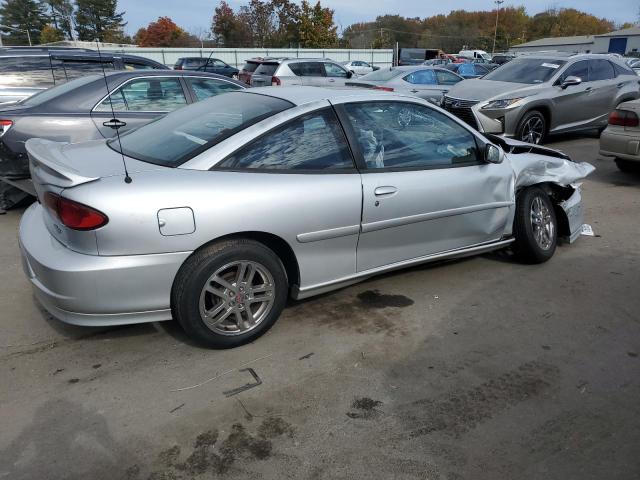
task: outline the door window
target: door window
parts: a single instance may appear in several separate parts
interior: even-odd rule
[[[610,62],[606,60],[589,60],[590,66],[590,81],[607,80],[612,79],[616,76],[613,68]]]
[[[453,85],[461,81],[462,78],[448,71],[442,70],[436,70],[436,75],[439,85]]]
[[[114,111],[147,112],[166,112],[174,110],[183,106],[187,103],[182,86],[178,78],[145,78],[131,81],[113,92],[109,97],[101,102],[94,110],[110,112],[112,104]]]
[[[0,87],[49,87],[55,84],[50,61],[49,56],[25,56],[18,57],[4,57],[0,58]]]
[[[336,77],[347,78],[347,71],[341,67],[335,64],[331,63],[324,63],[325,72],[327,77]]]
[[[433,70],[429,69],[426,69],[413,72],[410,74],[404,77],[404,80],[412,84],[429,85],[433,85],[437,84],[436,76]]]
[[[584,82],[589,82],[589,62],[585,60],[574,63],[569,66],[562,75],[559,80],[559,84],[560,83],[564,82],[568,77],[573,76],[580,78]]]
[[[187,81],[189,82],[198,101],[200,101],[213,96],[232,91],[240,89],[241,87],[232,83],[221,80],[201,78],[188,78]]]
[[[410,103],[395,102],[347,103],[345,109],[352,124],[368,169],[413,169],[444,168],[478,163],[479,155],[474,135],[449,117],[428,107]]]
[[[467,76],[473,76],[477,75],[476,69],[476,65],[471,63],[462,63],[458,68],[458,72],[460,75]]]
[[[221,168],[240,169],[299,170],[341,170],[353,168],[353,162],[343,133],[334,113],[330,108],[304,115],[273,130],[232,155],[220,164]]]
[[[136,70],[148,70],[155,69],[155,67],[149,64],[138,62],[126,60],[123,61],[124,65],[124,69],[129,71]]]
[[[57,82],[61,80],[66,81],[85,76],[90,75],[103,73],[103,67],[106,72],[115,70],[114,64],[112,60],[102,62],[98,61],[80,60],[65,60],[62,61],[62,65],[55,69],[56,78]]]

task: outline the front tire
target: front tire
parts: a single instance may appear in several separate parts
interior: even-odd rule
[[[553,256],[557,245],[557,220],[551,199],[543,190],[537,187],[531,187],[521,192],[518,196],[516,203],[516,211],[514,225],[514,231],[515,237],[514,250],[518,258],[525,263],[535,264],[545,262]]]
[[[171,297],[172,313],[188,335],[208,348],[231,348],[254,340],[266,332],[277,320],[286,304],[288,287],[285,271],[279,258],[265,246],[249,239],[236,239],[214,243],[193,254],[181,267],[175,279]]]
[[[524,142],[535,144],[541,144],[546,136],[547,130],[546,120],[543,114],[535,109],[525,114],[523,118],[520,121],[516,130],[517,139]]]

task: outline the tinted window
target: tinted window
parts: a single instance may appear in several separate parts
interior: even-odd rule
[[[149,64],[147,64],[139,62],[124,60],[124,66],[125,70],[150,70],[155,68],[155,67]]]
[[[483,79],[516,83],[533,84],[542,83],[551,79],[566,62],[561,60],[549,59],[523,58],[516,58],[494,70],[487,74]]]
[[[612,65],[609,61],[605,60],[589,60],[590,66],[590,71],[589,75],[590,81],[606,80],[611,79],[615,77],[615,73]]]
[[[188,58],[190,59],[186,59],[183,61],[183,65],[189,67],[197,67],[205,64],[206,60],[207,59],[201,58]]]
[[[569,66],[562,75],[559,80],[561,84],[565,79],[571,76],[579,77],[584,83],[589,81],[589,61],[579,61]]]
[[[325,76],[320,62],[299,62],[289,64],[289,67],[294,74],[298,76]]]
[[[436,70],[436,76],[439,84],[444,85],[452,85],[457,83],[463,79],[450,72],[442,70]]]
[[[463,164],[477,163],[478,158],[475,137],[466,129],[445,115],[425,106],[407,103],[392,102],[346,104],[345,108],[352,123],[368,168],[376,169],[385,168],[443,168]]]
[[[190,84],[198,101],[200,101],[213,96],[240,89],[241,87],[235,84],[221,80],[214,79],[194,78],[188,78],[187,80]]]
[[[158,120],[137,129],[121,137],[123,153],[128,156],[159,165],[174,167],[180,165],[192,157],[216,144],[225,138],[263,119],[292,107],[291,103],[277,98],[246,93],[233,92],[226,95],[219,95],[176,111]],[[110,148],[118,150],[118,142],[108,141]]]
[[[476,65],[471,63],[464,63],[459,65],[457,72],[459,75],[466,76],[474,76],[478,74],[476,70]]]
[[[247,72],[254,72],[258,66],[259,64],[255,62],[248,62],[243,66],[243,70]]]
[[[110,100],[115,111],[130,111],[165,112],[172,111],[183,106],[187,103],[182,87],[178,78],[146,78],[132,81],[114,91],[111,96],[103,101],[96,107],[95,111],[111,111]]]
[[[222,168],[243,169],[305,170],[349,169],[354,167],[346,141],[334,113],[330,108],[322,111],[310,113],[292,121],[270,132],[266,135],[237,152],[220,164]]]
[[[258,75],[265,75],[272,76],[275,72],[279,65],[278,63],[261,63],[257,68],[254,73]]]
[[[20,102],[22,105],[33,106],[39,105],[84,85],[95,81],[99,79],[102,81],[98,84],[98,88],[105,88],[102,76],[94,75],[80,78],[61,84],[38,93],[25,99]],[[106,95],[106,90],[103,91]]]
[[[105,72],[112,71],[115,69],[113,61],[110,60],[101,62],[97,61],[81,60],[68,60],[64,59],[61,63],[53,61],[56,66],[55,70],[56,81],[66,81],[92,74],[102,74],[104,69]]]
[[[22,57],[0,57],[0,86],[5,87],[48,87],[54,85],[54,80],[49,57],[24,56]]]
[[[432,85],[437,83],[436,76],[434,70],[426,69],[413,72],[410,74],[404,77],[404,80],[408,82],[413,84]]]
[[[324,63],[325,72],[327,77],[337,77],[346,78],[347,76],[347,71],[335,64],[331,63]]]

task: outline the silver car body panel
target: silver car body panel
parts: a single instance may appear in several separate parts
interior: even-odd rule
[[[110,218],[108,224],[94,231],[74,231],[66,228],[40,204],[30,207],[22,219],[20,235],[26,271],[42,303],[55,316],[65,321],[87,325],[101,325],[170,319],[170,289],[176,273],[188,255],[216,239],[246,235],[269,235],[286,243],[296,259],[299,278],[292,279],[292,296],[302,298],[340,287],[378,273],[435,260],[469,255],[504,247],[514,240],[511,235],[517,190],[527,185],[549,182],[566,188],[593,170],[586,164],[573,163],[554,151],[537,148],[536,153],[505,153],[503,163],[411,171],[381,172],[356,170],[337,173],[260,172],[211,170],[219,161],[269,130],[306,112],[354,101],[396,100],[438,108],[419,98],[365,90],[295,87],[254,89],[252,93],[282,97],[295,105],[224,140],[175,169],[125,158],[132,183],[123,182],[122,158],[102,141],[67,146],[36,138],[27,142],[34,182],[40,198],[49,190],[102,211]],[[566,211],[574,211],[580,203],[577,196],[567,200]],[[462,123],[483,144],[489,141]],[[164,236],[162,228],[178,233]],[[164,214],[178,209],[178,216]]]

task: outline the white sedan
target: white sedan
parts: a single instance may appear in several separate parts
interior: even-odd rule
[[[379,67],[373,66],[366,62],[358,60],[352,60],[354,61],[344,62],[341,64],[348,70],[352,72],[357,75],[365,75],[379,69]]]

